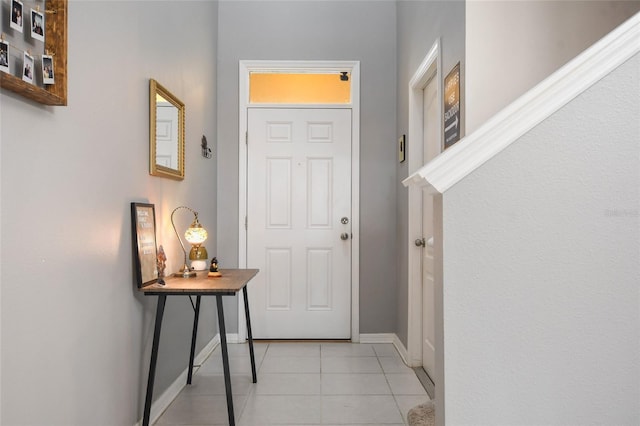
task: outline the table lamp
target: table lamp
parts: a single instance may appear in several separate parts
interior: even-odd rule
[[[175,225],[173,218],[176,211],[180,209],[186,209],[190,211],[194,214],[194,219],[185,233],[185,238],[192,246],[189,257],[192,261],[193,270],[202,270],[206,269],[207,264],[206,260],[208,256],[206,249],[201,245],[207,238],[207,232],[198,221],[198,213],[189,207],[183,206],[179,206],[171,213],[171,223],[182,248],[184,255],[184,263],[181,269],[174,276],[186,278],[195,277],[196,273],[188,266],[186,250]]]
[[[196,217],[194,221],[185,233],[185,238],[192,246],[189,254],[189,258],[191,261],[191,267],[193,270],[200,271],[207,269],[207,264],[208,254],[206,248],[201,245],[207,238],[207,231],[199,224],[196,213]]]

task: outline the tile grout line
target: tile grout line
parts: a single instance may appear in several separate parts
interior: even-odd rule
[[[323,415],[323,381],[322,358],[322,344],[320,344],[319,347],[320,356],[319,361],[319,368],[320,374],[319,381],[320,379],[319,400],[320,406],[319,415],[319,419],[321,426],[324,422]]]
[[[238,414],[237,421],[238,425],[242,424],[242,416],[243,416],[251,397],[257,392],[256,388],[258,383],[259,375],[260,370],[265,359],[268,351],[271,344],[268,343],[264,353],[260,361],[259,365],[256,365],[256,383],[251,383],[247,397]],[[254,348],[254,357],[255,355],[255,346]]]
[[[374,346],[374,352],[376,353],[376,357],[383,373],[388,386],[390,390],[396,407],[404,425],[407,425],[407,420],[406,420],[399,403],[396,397],[397,396],[390,384],[388,376],[386,372],[385,372],[377,352]]]

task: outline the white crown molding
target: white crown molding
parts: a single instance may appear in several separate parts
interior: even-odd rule
[[[490,119],[477,130],[451,147],[403,181],[404,186],[422,186],[429,193],[443,193],[449,189],[533,128],[640,51],[640,13],[638,13],[558,70]]]

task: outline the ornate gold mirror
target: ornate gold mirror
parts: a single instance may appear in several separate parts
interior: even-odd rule
[[[150,79],[150,175],[180,180],[184,179],[184,170],[185,105],[171,93],[154,79]]]

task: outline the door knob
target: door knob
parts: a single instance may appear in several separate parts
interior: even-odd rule
[[[348,240],[349,238],[349,234],[347,233],[341,233],[340,237],[342,241],[343,240]]]
[[[419,247],[425,247],[425,245],[426,243],[424,238],[419,238],[414,241],[415,245]]]
[[[340,221],[343,224],[348,224],[349,222],[349,221],[348,217],[342,217]]]

